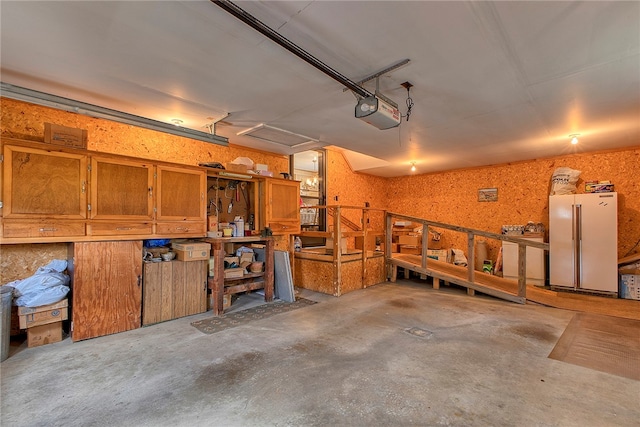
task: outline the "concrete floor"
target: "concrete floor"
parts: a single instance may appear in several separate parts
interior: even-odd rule
[[[189,323],[212,315],[207,313],[118,334],[75,343],[69,341],[18,351],[1,364],[1,426],[438,426],[638,426],[640,415],[640,382],[546,358],[574,313],[535,305],[519,305],[482,296],[469,297],[458,287],[435,291],[429,286],[405,279],[395,284],[383,284],[335,298],[302,290],[300,295],[320,303],[210,335],[199,332]],[[417,335],[406,332],[417,327]]]

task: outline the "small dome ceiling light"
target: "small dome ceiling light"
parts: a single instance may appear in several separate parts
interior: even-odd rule
[[[176,126],[181,126],[183,122],[183,120],[179,119],[171,119],[171,122]]]
[[[578,141],[578,136],[580,136],[580,134],[572,134],[568,136],[571,138],[571,144],[575,145],[578,144],[579,140]]]
[[[415,162],[411,162],[411,172],[415,172],[416,170]]]

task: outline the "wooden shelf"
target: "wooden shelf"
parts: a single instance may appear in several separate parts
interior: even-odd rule
[[[212,245],[212,253],[214,260],[214,275],[208,279],[208,285],[212,292],[212,297],[213,314],[217,316],[223,313],[223,296],[232,294],[260,289],[264,289],[265,295],[265,301],[270,302],[273,300],[274,287],[274,266],[273,253],[274,243],[272,237],[250,236],[243,237],[208,238],[204,240]],[[265,267],[264,272],[258,273],[246,273],[243,277],[233,278],[224,278],[224,258],[227,254],[225,251],[225,247],[237,245],[240,246],[248,243],[259,243],[264,245],[265,253]]]

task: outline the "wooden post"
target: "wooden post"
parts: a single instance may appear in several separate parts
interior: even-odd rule
[[[467,261],[468,279],[469,282],[474,283],[475,281],[475,271],[474,267],[475,253],[475,247],[474,242],[475,236],[472,231],[467,233],[468,243],[468,257]],[[467,288],[467,294],[471,296],[475,295],[475,290],[471,288]]]
[[[361,273],[362,281],[362,288],[366,287],[367,267],[367,251],[368,231],[369,213],[368,209],[364,208],[362,212],[363,237],[362,265],[362,275]]]
[[[224,261],[225,253],[222,241],[214,241],[212,244],[212,251],[214,259],[214,272],[212,293],[213,311],[214,316],[221,315],[224,311],[223,307],[224,287]]]
[[[391,281],[395,282],[397,273],[397,267],[393,267],[393,271],[390,271],[392,267],[392,263],[390,262],[392,254],[391,250],[392,246],[392,218],[390,214],[385,211],[385,245],[384,249],[386,268],[387,274],[391,279]]]
[[[335,296],[341,296],[341,241],[342,237],[341,226],[341,207],[337,205],[334,209],[334,220],[333,241],[334,287]]]
[[[518,242],[518,296],[526,298],[526,245]]]
[[[428,225],[425,223],[423,223],[422,232],[422,252],[421,267],[425,269],[427,268],[427,263],[428,241]]]

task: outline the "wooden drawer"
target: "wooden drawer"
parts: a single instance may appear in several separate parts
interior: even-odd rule
[[[156,232],[155,234],[159,236],[181,235],[206,236],[206,221],[192,222],[177,221],[179,222],[156,222]]]
[[[69,237],[85,236],[85,222],[46,221],[13,221],[5,220],[3,228],[3,238],[25,238]]]
[[[295,221],[283,221],[275,222],[271,221],[268,225],[271,229],[273,234],[277,235],[278,234],[292,234],[300,232],[300,223]]]
[[[125,235],[151,235],[153,232],[153,226],[151,222],[144,223],[130,222],[94,222],[89,223],[87,234],[96,236]]]

